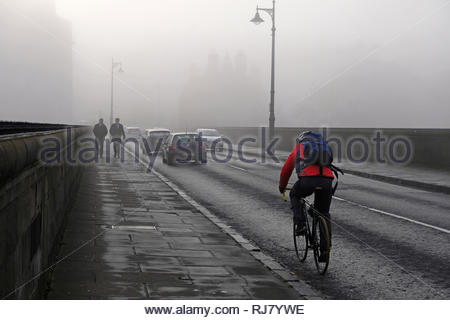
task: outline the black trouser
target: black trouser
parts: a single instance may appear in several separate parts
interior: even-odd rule
[[[113,138],[112,140],[113,144],[114,156],[115,157],[119,158],[120,154],[120,147],[122,142],[121,138]]]
[[[103,157],[103,153],[104,143],[105,138],[104,137],[102,138],[97,137],[96,140],[96,148],[98,153],[101,158]]]
[[[324,217],[326,219],[330,238],[330,246],[331,244],[331,220],[329,210],[332,198],[332,178],[317,176],[311,177],[301,177],[294,185],[290,193],[291,204],[294,215],[294,223],[301,226],[305,224],[305,217],[306,213],[301,205],[301,198],[304,198],[314,193],[314,208],[318,210]],[[322,244],[321,242],[321,248],[326,248]]]

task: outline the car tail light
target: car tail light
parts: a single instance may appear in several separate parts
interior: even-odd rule
[[[176,146],[171,146],[170,145],[169,150],[176,150]]]

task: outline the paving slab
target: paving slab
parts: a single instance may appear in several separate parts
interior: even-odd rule
[[[76,202],[70,214],[58,257],[63,260],[57,264],[52,274],[47,299],[299,299],[306,298],[289,283],[292,279],[280,271],[281,266],[268,258],[255,258],[243,244],[252,246],[238,234],[229,235],[190,203],[158,177],[146,172],[146,168],[126,158],[125,162],[99,163],[86,169]],[[266,259],[279,274],[275,273],[260,261]]]

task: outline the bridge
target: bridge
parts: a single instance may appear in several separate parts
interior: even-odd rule
[[[2,299],[202,299],[448,299],[450,295],[448,274],[450,237],[450,130],[329,128],[326,133],[335,154],[340,154],[337,165],[345,170],[331,207],[334,235],[330,269],[325,277],[317,275],[311,263],[299,263],[292,248],[291,211],[278,192],[277,183],[281,166],[301,129],[281,128],[275,134],[281,140],[266,154],[269,144],[260,128],[218,128],[231,143],[222,153],[209,153],[207,165],[180,164],[167,167],[158,157],[150,168],[148,156],[138,146],[136,154],[132,143],[124,148],[122,160],[109,158],[83,161],[83,141],[90,136],[91,128],[62,125],[4,124],[0,133],[0,295]],[[44,144],[56,142],[53,149],[43,156]],[[58,161],[44,161],[67,153]]]

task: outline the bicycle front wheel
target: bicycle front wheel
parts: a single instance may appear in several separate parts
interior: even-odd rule
[[[299,236],[297,236],[295,230],[296,230],[296,226],[294,223],[293,228],[293,233],[294,245],[297,257],[300,262],[304,262],[307,256],[308,252],[308,239],[307,234]]]
[[[317,270],[319,274],[324,275],[328,268],[330,257],[330,237],[328,225],[325,219],[321,216],[314,217],[313,230],[313,238],[314,242],[313,246],[314,254],[314,258]]]

